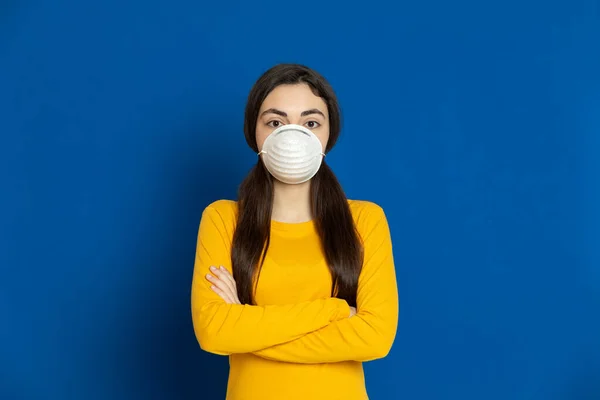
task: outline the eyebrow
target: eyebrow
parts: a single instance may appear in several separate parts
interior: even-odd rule
[[[283,111],[274,108],[270,108],[261,113],[261,117],[266,114],[271,113],[287,118],[288,114]],[[302,111],[301,116],[302,117],[314,114],[319,114],[325,118],[325,117],[324,113],[317,109],[309,109],[311,110]]]
[[[302,117],[313,114],[319,114],[323,117],[325,118],[325,117],[324,113],[317,109],[311,109],[309,110],[303,111],[301,114]]]

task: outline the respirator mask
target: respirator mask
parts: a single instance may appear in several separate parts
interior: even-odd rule
[[[298,184],[303,183],[311,179],[318,171],[325,155],[320,141],[314,133],[308,129],[300,125],[288,124],[275,129],[266,139],[261,150],[258,154],[262,159],[263,163],[272,176],[283,183],[290,184]]]

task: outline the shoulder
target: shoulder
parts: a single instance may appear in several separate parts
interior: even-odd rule
[[[205,210],[213,210],[220,213],[237,213],[237,202],[233,200],[224,199],[221,199],[214,201],[207,206],[206,206]]]
[[[204,218],[210,218],[214,220],[217,220],[226,226],[230,226],[235,223],[237,216],[237,211],[238,207],[236,201],[224,199],[214,201],[204,208],[202,216]]]
[[[348,201],[353,217],[357,220],[369,220],[373,219],[378,220],[386,215],[382,207],[376,203],[370,201],[362,200],[357,200],[349,199]]]
[[[383,221],[387,226],[387,221],[384,209],[378,204],[370,201],[362,200],[355,200],[349,199],[348,202],[358,232],[364,235],[371,231]]]

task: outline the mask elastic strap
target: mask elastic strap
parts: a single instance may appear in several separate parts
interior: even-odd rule
[[[262,154],[267,154],[267,152],[263,150],[261,151],[258,153],[257,152],[257,156],[260,156]],[[318,153],[324,157],[326,156],[326,154],[322,152]]]

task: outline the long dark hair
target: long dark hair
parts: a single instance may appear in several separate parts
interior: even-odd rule
[[[356,306],[356,300],[359,275],[362,267],[363,257],[362,243],[356,229],[347,199],[340,184],[325,160],[311,182],[311,209],[316,228],[320,237],[324,254],[333,278],[332,296],[346,300],[350,306]],[[239,187],[237,223],[232,242],[232,266],[239,299],[242,304],[254,304],[254,290],[270,243],[270,229],[274,192],[273,179],[259,157],[257,162]],[[258,154],[258,147],[256,139],[256,125],[260,108],[267,95],[278,86],[284,84],[307,84],[315,94],[324,100],[328,109],[330,135],[325,153],[329,152],[338,139],[341,126],[340,110],[336,96],[330,84],[317,72],[305,66],[296,64],[279,64],[266,71],[255,83],[249,94],[245,112],[244,131],[246,140],[251,149]]]

